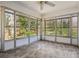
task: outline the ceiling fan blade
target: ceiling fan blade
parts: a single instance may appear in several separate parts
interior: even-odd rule
[[[48,1],[45,1],[45,4],[49,5],[53,7],[55,6],[55,4]]]

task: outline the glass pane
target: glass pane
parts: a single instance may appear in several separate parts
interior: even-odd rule
[[[28,23],[27,18],[26,18],[23,16],[16,16],[16,38],[22,38],[27,36],[28,32]]]
[[[46,21],[46,27],[51,27],[51,21]]]
[[[10,40],[14,39],[14,14],[9,13],[5,13],[5,40]]]
[[[64,37],[68,37],[68,33],[69,25],[68,19],[62,19],[62,36]]]
[[[61,20],[57,20],[57,26],[56,30],[57,32],[57,36],[61,36],[62,34],[62,25]]]
[[[72,28],[72,38],[76,38],[77,40],[77,28]]]
[[[56,28],[55,30],[56,23],[56,20],[46,20],[45,23],[45,40],[54,41],[55,41],[55,32]]]
[[[78,45],[77,44],[77,17],[72,17],[72,44]]]
[[[55,28],[56,24],[56,20],[48,20],[50,21],[46,21],[46,30],[45,28],[46,32],[46,35],[55,35],[55,31],[56,29]]]
[[[37,33],[38,35],[38,31],[37,24],[38,24],[36,19],[30,19],[30,43],[34,42],[38,40],[38,36]]]
[[[57,27],[62,27],[61,19],[58,19],[57,22]]]
[[[4,22],[5,20],[4,26],[5,24],[5,33],[4,31],[5,36],[5,40],[9,40],[7,41],[5,41],[4,44],[4,50],[14,49],[14,11],[10,12],[10,11],[9,9],[6,13],[5,11],[5,18]],[[6,8],[5,10],[7,10]],[[13,12],[13,13],[12,14],[12,12]]]
[[[52,20],[51,23],[51,25],[52,29],[51,27],[52,33],[52,35],[55,35],[56,33],[56,20]]]
[[[72,17],[72,27],[77,27],[77,17]]]
[[[77,17],[72,17],[72,38],[77,38]]]
[[[37,24],[37,20],[31,19],[30,22],[30,36],[35,35],[37,35],[37,27],[36,29]]]
[[[22,45],[28,44],[28,37],[27,36],[29,35],[28,28],[28,18],[20,15],[17,15],[16,18],[16,31],[15,29],[16,33],[15,31],[16,35],[16,47],[17,47],[24,46]]]
[[[53,21],[51,24],[51,20],[47,21],[46,22],[46,27],[45,32],[46,30],[46,35],[52,35],[52,31],[53,27],[52,29]]]
[[[46,35],[52,35],[52,31],[50,30],[46,30]]]
[[[62,31],[62,36],[64,37],[68,37],[68,32],[69,34],[68,29],[69,28],[63,28]]]
[[[57,36],[58,34],[57,38],[57,41],[60,42],[66,43],[70,43],[69,32],[69,19],[67,18],[63,19],[62,18],[59,22],[57,19]],[[61,37],[58,37],[59,35]]]

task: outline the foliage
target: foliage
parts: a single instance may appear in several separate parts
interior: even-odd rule
[[[46,29],[46,34],[49,35],[55,35],[59,36],[70,37],[68,36],[69,32],[68,34],[69,30],[68,32],[69,28],[69,22],[65,21],[64,20],[61,24],[61,21],[57,23],[57,26],[56,23],[57,22],[52,21],[54,22],[50,22],[46,21],[48,22],[46,26],[47,26]],[[71,35],[73,38],[77,38],[77,28],[72,28],[72,32]],[[56,26],[56,30],[55,27],[55,25]],[[48,29],[50,30],[47,30]],[[57,33],[57,34],[56,35],[56,33]]]
[[[28,27],[28,23],[27,19],[29,19],[23,16],[19,16],[18,23],[19,21],[20,26],[20,30],[21,34],[20,32],[21,35],[25,34],[26,35],[31,35],[35,33],[31,31],[27,31],[29,30]],[[35,20],[31,20],[29,24],[30,24],[30,28],[31,28],[35,29],[36,23],[35,25]]]
[[[19,22],[20,27],[20,31],[21,33],[19,34],[27,34],[27,33],[28,21],[26,21],[27,19],[23,16],[19,16],[18,22]]]

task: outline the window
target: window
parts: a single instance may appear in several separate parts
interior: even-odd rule
[[[57,34],[55,35],[60,36],[62,35],[62,26],[61,19],[58,19],[57,22],[56,32]]]
[[[72,17],[72,38],[77,38],[77,17]]]
[[[55,35],[56,31],[55,33],[56,27],[56,20],[46,20],[45,23],[46,21],[45,27],[46,35]]]
[[[12,10],[13,13],[10,12],[10,10],[5,9],[5,40],[10,40],[14,39],[14,12]],[[6,12],[6,10],[7,10],[7,11]]]
[[[51,25],[52,29],[51,27],[52,33],[52,35],[55,35],[56,34],[55,30],[56,32],[56,20],[52,20],[51,23]]]
[[[30,21],[30,36],[38,35],[37,34],[37,30],[38,32],[37,25],[37,20],[31,18]]]
[[[62,19],[62,36],[64,37],[68,37],[69,31],[69,19],[67,17],[66,19]]]
[[[16,38],[22,38],[27,36],[28,34],[28,18],[27,18],[23,16],[16,16]]]
[[[45,28],[46,34],[47,35],[52,35],[52,28],[51,25],[52,27],[51,20],[46,20]]]

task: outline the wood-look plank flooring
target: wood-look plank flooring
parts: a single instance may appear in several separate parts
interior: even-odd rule
[[[79,48],[75,46],[68,45],[56,43],[51,42],[47,41],[38,41],[29,45],[25,45],[25,46],[18,48],[14,50],[6,51],[7,52],[0,53],[0,57],[3,58],[75,58],[73,57],[78,58],[79,56]]]

